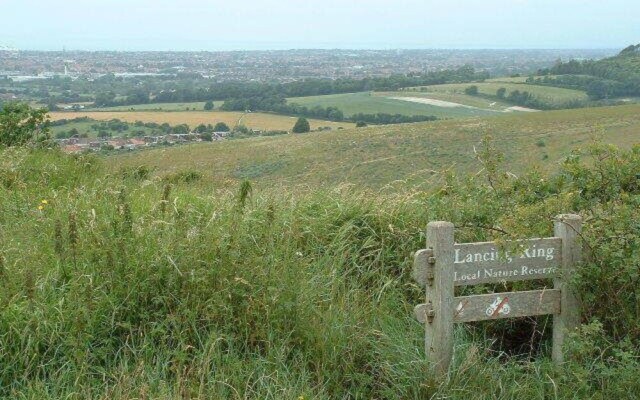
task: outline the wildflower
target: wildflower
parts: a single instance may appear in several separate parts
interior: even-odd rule
[[[42,204],[47,205],[48,204],[48,200],[44,199],[41,201]]]
[[[39,205],[38,208],[38,210],[42,211],[44,208],[44,206],[43,205]]]

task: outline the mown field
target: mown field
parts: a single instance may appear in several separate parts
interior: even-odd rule
[[[547,86],[532,85],[521,83],[499,82],[482,82],[480,83],[445,84],[429,86],[425,87],[427,92],[435,92],[461,94],[469,86],[474,85],[478,87],[479,93],[487,95],[495,96],[498,89],[503,88],[507,89],[507,94],[516,90],[521,91],[527,91],[537,98],[547,103],[554,105],[562,105],[574,101],[585,101],[589,99],[587,95],[584,91]],[[422,88],[415,88],[414,89],[419,90]]]
[[[193,128],[200,124],[214,124],[218,122],[223,122],[232,127],[240,124],[252,129],[271,130],[290,130],[296,122],[295,117],[264,113],[253,113],[210,111],[184,111],[168,112],[146,111],[131,112],[123,111],[88,111],[86,112],[57,112],[51,113],[51,120],[66,119],[71,119],[79,117],[86,117],[98,120],[120,119],[120,120],[133,123],[137,121],[147,122],[166,123],[172,125],[186,124]],[[354,123],[344,122],[337,123],[329,121],[309,119],[312,130],[320,127],[343,128],[353,127]]]
[[[496,113],[487,107],[486,109],[473,109],[462,107],[445,107],[395,99],[392,97],[410,97],[414,96],[413,92],[409,94],[402,92],[361,92],[355,93],[289,98],[288,102],[303,105],[310,108],[315,106],[328,107],[336,107],[344,112],[346,117],[359,113],[370,114],[381,113],[411,115],[432,115],[441,118],[453,118],[488,115]]]
[[[499,112],[515,112],[509,108],[514,105],[502,101],[464,94],[464,92],[449,92],[445,91],[439,92],[432,92],[408,91],[386,92],[381,92],[377,95],[388,97],[405,98],[409,101],[417,99],[424,99],[448,102],[453,104],[439,107],[442,108],[448,108],[459,105],[477,108],[475,110],[455,108],[452,112],[466,112],[470,114],[475,112],[481,115],[494,115]]]
[[[160,176],[182,170],[198,170],[215,180],[239,180],[248,179],[258,185],[327,186],[331,187],[343,183],[378,189],[386,186],[429,186],[430,182],[441,178],[441,170],[473,172],[479,169],[475,152],[482,138],[488,134],[494,138],[496,147],[504,152],[509,170],[517,174],[536,168],[551,171],[576,147],[586,146],[596,138],[625,147],[640,140],[640,105],[564,110],[534,113],[502,114],[498,116],[398,125],[359,128],[350,130],[261,138],[184,146],[177,148],[151,150],[109,157],[106,161],[114,169],[144,165],[151,167]]]

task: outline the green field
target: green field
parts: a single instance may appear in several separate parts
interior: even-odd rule
[[[336,107],[344,112],[347,117],[359,113],[370,114],[381,113],[411,115],[420,115],[435,116],[441,118],[451,118],[489,115],[495,113],[490,110],[471,109],[462,107],[444,107],[399,100],[390,97],[402,96],[410,96],[402,92],[379,93],[369,92],[362,92],[358,93],[353,93],[317,96],[289,98],[288,102],[303,105],[311,108],[315,106],[327,107],[331,106]],[[413,92],[409,95],[413,97]]]
[[[436,92],[432,91],[428,92],[414,91],[399,91],[395,92],[381,92],[376,95],[388,97],[401,97],[411,99],[419,98],[420,99],[428,99],[448,102],[480,109],[474,111],[479,112],[484,111],[486,115],[493,115],[497,112],[507,112],[513,105],[503,101],[468,95],[463,93],[441,91],[443,92]],[[454,111],[461,111],[457,107]],[[468,108],[465,112],[472,112]],[[437,107],[447,109],[450,107]]]
[[[54,138],[60,132],[65,132],[70,130],[74,128],[78,130],[80,134],[87,133],[91,137],[96,137],[97,132],[91,129],[91,125],[95,124],[97,121],[83,121],[81,122],[74,122],[59,126],[55,126],[51,127],[51,133]]]
[[[331,132],[252,139],[147,151],[113,157],[106,160],[116,169],[125,166],[148,165],[160,176],[186,169],[199,170],[217,180],[235,180],[250,179],[257,184],[271,185],[279,184],[317,187],[327,185],[331,187],[343,183],[378,189],[394,183],[401,186],[426,185],[443,170],[472,171],[478,169],[474,151],[485,134],[493,135],[500,150],[504,151],[510,170],[517,174],[537,166],[545,170],[554,170],[573,148],[586,145],[599,135],[606,141],[626,147],[640,140],[640,105],[624,106],[566,110],[532,113],[504,114],[490,117],[371,127]]]

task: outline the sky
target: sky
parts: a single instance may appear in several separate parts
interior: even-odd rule
[[[640,0],[365,0],[324,0],[320,1],[280,0],[257,1],[253,0],[57,0],[0,0],[0,45],[27,50],[193,50],[243,50],[309,48],[393,49],[398,48],[497,48],[554,48],[558,49],[621,48],[633,43],[640,43]]]

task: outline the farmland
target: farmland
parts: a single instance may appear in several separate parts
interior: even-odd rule
[[[202,171],[217,180],[230,180],[250,179],[259,185],[334,186],[343,183],[378,189],[395,182],[402,186],[424,185],[440,176],[438,170],[471,171],[478,168],[474,151],[485,134],[491,134],[497,147],[504,153],[511,172],[518,173],[536,168],[553,171],[562,159],[574,148],[586,145],[598,137],[609,143],[627,146],[640,140],[640,105],[623,106],[527,113],[501,114],[497,116],[411,124],[371,127],[333,132],[251,139],[211,144],[200,144],[171,149],[160,149],[116,156],[106,160],[114,167],[145,165],[152,167],[157,175],[163,175],[186,169]]]
[[[321,106],[322,107],[336,107],[344,112],[347,117],[359,113],[371,114],[382,113],[410,115],[432,115],[441,118],[449,118],[478,116],[494,114],[494,111],[487,109],[473,109],[461,107],[445,107],[400,100],[392,97],[405,96],[410,96],[403,92],[362,92],[342,94],[289,98],[287,102],[298,104],[309,107]]]
[[[154,103],[120,106],[96,108],[97,109],[90,109],[90,111],[148,111],[202,111],[206,102],[181,102],[177,103]],[[217,109],[224,101],[215,101],[214,105]]]
[[[51,113],[52,120],[67,119],[86,117],[100,121],[115,119],[132,123],[137,121],[161,123],[167,123],[171,125],[186,124],[193,128],[200,124],[214,124],[222,121],[231,127],[241,124],[253,129],[268,130],[290,130],[297,119],[293,117],[264,113],[253,113],[210,111],[184,111],[168,112],[146,111],[133,112],[129,111],[87,111],[85,112],[57,112]],[[341,127],[345,128],[355,126],[348,122],[335,122],[310,119],[309,122],[312,129],[328,126],[334,129]]]

